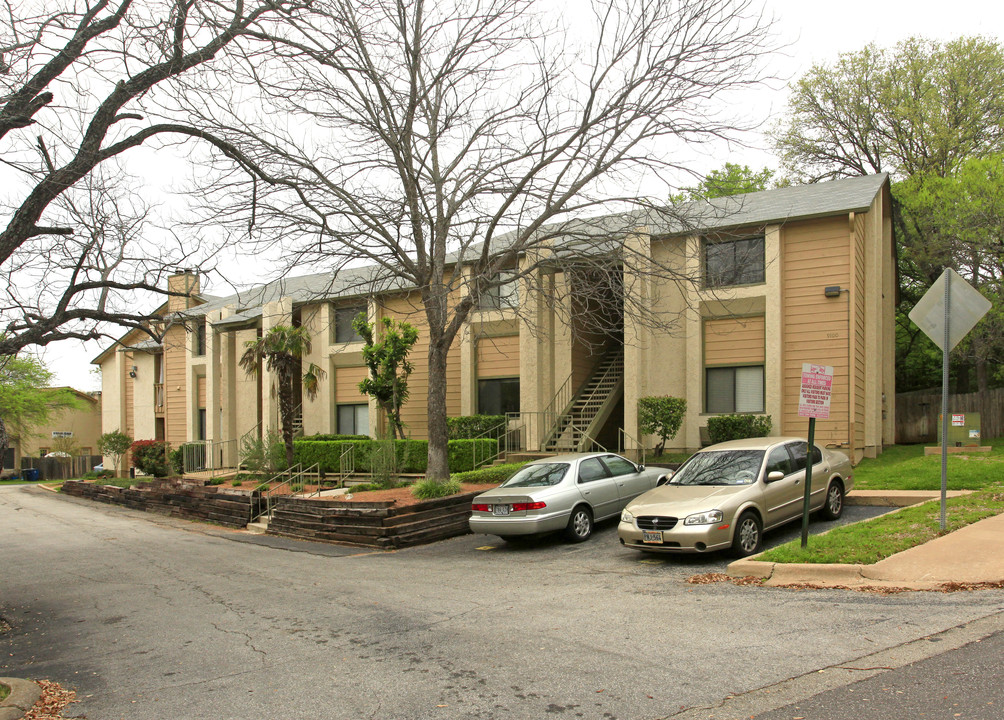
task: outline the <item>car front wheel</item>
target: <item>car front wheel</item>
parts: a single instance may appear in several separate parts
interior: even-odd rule
[[[834,520],[839,519],[842,514],[844,503],[844,490],[841,482],[836,480],[830,484],[827,490],[826,500],[821,511],[822,517],[827,520]]]
[[[732,546],[733,554],[738,557],[747,557],[760,552],[762,541],[762,523],[756,515],[750,512],[742,513],[736,524]]]
[[[588,508],[584,506],[574,508],[565,531],[565,537],[572,542],[582,542],[586,540],[591,536],[593,528],[593,520],[592,515]]]

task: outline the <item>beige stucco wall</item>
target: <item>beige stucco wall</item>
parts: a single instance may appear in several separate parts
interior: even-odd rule
[[[103,417],[101,397],[90,396],[84,393],[75,392],[80,407],[55,411],[47,423],[34,428],[31,435],[20,439],[18,449],[21,456],[30,457],[37,457],[43,449],[47,452],[55,451],[53,432],[73,432],[72,441],[80,454],[97,454],[97,444],[100,437]],[[20,458],[16,457],[14,462],[19,463]]]

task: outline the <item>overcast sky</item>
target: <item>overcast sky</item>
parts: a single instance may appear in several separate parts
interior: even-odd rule
[[[784,47],[771,62],[770,73],[786,80],[794,80],[815,63],[832,63],[841,52],[855,51],[872,42],[882,46],[891,46],[911,35],[946,40],[965,35],[979,35],[999,39],[1004,28],[1004,4],[984,0],[957,0],[947,3],[928,0],[846,0],[840,3],[822,3],[803,0],[765,0],[766,15],[774,15],[778,43]],[[85,391],[100,389],[99,379],[91,373],[90,361],[100,352],[102,345],[67,342],[48,346],[42,358],[56,375],[55,385],[68,385]],[[777,163],[762,136],[748,137],[749,148],[731,147],[716,148],[695,160],[695,170],[703,172],[720,167],[727,161],[758,167],[776,167]],[[784,110],[786,99],[785,82],[777,81],[773,87],[749,94],[749,116],[762,119],[767,124]],[[206,287],[204,291],[222,295],[229,294],[229,289]],[[570,8],[581,0],[567,0]]]

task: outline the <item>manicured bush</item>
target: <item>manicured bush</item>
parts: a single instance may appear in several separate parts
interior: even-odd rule
[[[460,482],[452,478],[443,482],[439,482],[431,480],[423,480],[416,483],[412,486],[412,494],[416,497],[422,499],[431,499],[450,496],[461,492],[462,490]]]
[[[504,425],[507,418],[503,415],[470,415],[472,416],[451,417],[447,418],[448,437],[450,440],[475,439],[483,436],[490,431],[498,429],[500,435],[504,430]]]
[[[507,464],[493,465],[470,471],[452,473],[450,478],[462,483],[491,484],[502,483],[514,474],[514,473],[526,463],[505,463]]]
[[[667,439],[674,438],[678,432],[686,412],[687,404],[686,399],[667,396],[652,396],[639,398],[638,403],[638,417],[639,429],[642,433],[658,435],[660,440],[654,451],[657,456],[663,453]]]
[[[133,463],[137,468],[145,474],[157,477],[167,477],[170,470],[167,459],[168,446],[166,442],[154,440],[136,440],[130,447]]]
[[[92,470],[84,473],[82,477],[84,479],[101,479],[114,477],[114,472],[110,470]]]
[[[370,440],[369,436],[365,435],[357,435],[321,434],[320,433],[310,436],[304,436],[298,439],[300,441],[320,441],[329,442],[363,440]]]
[[[771,416],[767,415],[741,414],[732,414],[708,418],[708,431],[711,442],[716,443],[732,440],[767,436],[771,430],[772,424]]]
[[[375,467],[375,452],[380,448],[380,442],[369,440],[337,441],[322,441],[298,439],[294,442],[294,461],[306,467],[317,463],[320,469],[327,473],[336,473],[340,471],[339,460],[342,453],[350,446],[355,448],[355,471],[365,473],[373,472]],[[477,440],[456,440],[448,442],[448,461],[451,471],[460,472],[474,469],[475,459],[490,458],[497,454],[497,441],[490,439]],[[397,472],[413,474],[426,472],[427,467],[428,442],[423,440],[395,440],[394,444]]]

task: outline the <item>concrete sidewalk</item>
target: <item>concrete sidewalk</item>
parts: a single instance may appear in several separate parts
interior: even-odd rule
[[[824,587],[881,587],[917,590],[939,590],[952,583],[979,585],[1004,582],[1004,553],[1001,549],[1004,538],[1004,513],[978,522],[870,565],[830,564],[795,564],[762,562],[752,558],[735,561],[728,566],[728,574],[733,577],[751,576],[765,578],[765,586],[805,585]],[[864,504],[905,506],[940,497],[939,493],[921,492],[856,491],[847,498],[848,504]]]

